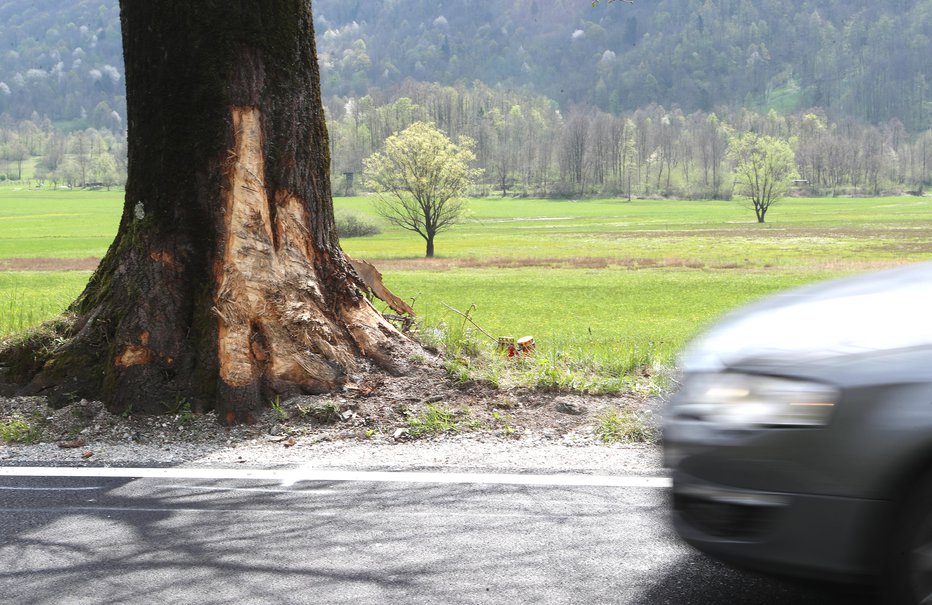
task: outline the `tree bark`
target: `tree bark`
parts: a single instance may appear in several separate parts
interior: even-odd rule
[[[184,399],[200,410],[217,409],[228,422],[250,421],[253,412],[277,396],[335,390],[368,358],[393,369],[396,349],[408,343],[365,299],[362,284],[341,251],[335,231],[329,176],[329,146],[322,108],[310,0],[163,0],[156,2],[121,0],[129,128],[129,163],[125,202],[118,234],[88,286],[71,308],[75,320],[64,329],[65,341],[18,375],[36,393],[102,398],[112,411],[131,410],[156,413]]]

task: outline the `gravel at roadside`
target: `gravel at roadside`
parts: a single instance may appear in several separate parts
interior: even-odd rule
[[[53,443],[0,446],[0,466],[64,465],[95,466],[156,466],[272,468],[301,467],[319,470],[439,471],[464,472],[567,473],[643,475],[660,475],[664,473],[659,448],[655,445],[579,445],[538,441],[533,439],[511,442],[500,440],[488,441],[461,436],[410,443],[367,443],[338,441],[298,442],[289,447],[259,439],[219,446],[210,444],[183,444],[165,445],[87,443],[80,448],[64,449]],[[93,452],[85,459],[85,452]]]
[[[609,410],[635,409],[646,422],[656,424],[656,401],[625,396],[597,397],[526,392],[509,394],[503,409],[503,396],[497,393],[483,400],[481,395],[463,394],[461,428],[416,438],[405,419],[409,406],[423,411],[425,404],[403,400],[405,407],[383,398],[301,398],[283,402],[277,410],[269,409],[250,426],[224,427],[213,413],[199,415],[180,407],[177,413],[154,416],[109,413],[100,402],[81,400],[55,410],[42,397],[0,397],[0,418],[7,427],[18,423],[21,433],[15,443],[0,442],[0,466],[68,465],[87,466],[159,466],[268,468],[275,467],[302,467],[320,470],[434,470],[488,472],[631,474],[664,475],[660,451],[656,443],[603,443],[596,432],[597,414]],[[312,417],[323,409],[331,415],[323,422]]]

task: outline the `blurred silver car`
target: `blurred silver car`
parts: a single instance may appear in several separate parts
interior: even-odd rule
[[[932,262],[829,282],[783,293],[732,314],[690,344],[682,356],[683,386],[667,407],[664,419],[664,446],[667,465],[673,469],[674,526],[688,543],[717,557],[765,570],[830,579],[883,582],[896,602],[932,602]]]

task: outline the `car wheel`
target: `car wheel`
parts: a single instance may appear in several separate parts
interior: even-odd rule
[[[887,560],[891,567],[888,574],[888,598],[891,603],[914,604],[932,604],[932,474],[921,483],[921,487],[910,497],[904,510],[897,523],[892,556]]]

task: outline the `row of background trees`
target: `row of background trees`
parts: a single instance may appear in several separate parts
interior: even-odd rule
[[[801,192],[822,195],[922,192],[932,186],[932,130],[911,135],[897,119],[873,126],[850,119],[831,122],[820,109],[789,115],[734,109],[690,113],[655,105],[616,116],[591,107],[572,107],[565,115],[552,100],[527,93],[494,89],[477,83],[469,88],[410,82],[394,94],[330,98],[326,101],[335,194],[361,193],[363,161],[383,147],[386,138],[419,121],[435,124],[454,140],[464,135],[475,141],[476,166],[484,171],[476,195],[571,197],[597,195],[634,197],[725,198],[732,196],[733,179],[727,155],[729,140],[747,131],[787,140],[794,149]],[[64,131],[34,114],[33,119],[17,121],[0,115],[0,179],[47,181],[51,186],[116,186],[126,181],[126,134],[106,127]]]
[[[729,141],[740,133],[753,132],[787,141],[794,150],[802,191],[822,195],[922,192],[932,184],[932,130],[911,135],[896,118],[874,127],[851,119],[831,122],[820,109],[789,115],[723,108],[713,112],[684,113],[681,109],[653,105],[617,116],[591,107],[573,107],[564,115],[553,101],[526,93],[489,88],[478,83],[468,88],[409,82],[393,96],[333,97],[326,100],[335,192],[347,194],[357,192],[364,159],[381,148],[386,138],[417,121],[432,122],[454,139],[464,135],[474,140],[477,165],[484,173],[479,194],[569,197],[596,195],[705,199],[730,197],[734,186],[727,156]]]
[[[68,132],[55,127],[49,120],[26,120],[15,122],[7,116],[0,116],[0,181],[15,181],[38,185],[69,188],[92,186],[109,188],[122,185],[126,181],[127,150],[125,132],[115,132],[108,129],[87,128]]]

